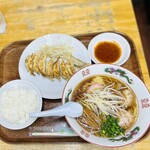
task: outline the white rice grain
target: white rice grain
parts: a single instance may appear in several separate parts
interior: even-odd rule
[[[16,124],[22,124],[27,121],[29,120],[29,115],[31,112],[35,112],[38,108],[38,103],[39,105],[38,98],[38,97],[35,91],[33,90],[29,90],[17,87],[13,88],[15,89],[10,89],[6,91],[3,92],[0,97],[0,117],[2,118],[9,123]]]

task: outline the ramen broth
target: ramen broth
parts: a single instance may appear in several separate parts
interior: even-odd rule
[[[108,76],[100,75],[96,75],[86,79],[79,83],[73,92],[72,96],[72,100],[80,103],[83,107],[83,114],[82,116],[77,118],[78,123],[86,130],[91,133],[97,136],[104,137],[115,137],[121,135],[122,135],[126,132],[132,127],[136,120],[138,113],[138,109],[136,97],[132,89],[127,85],[121,81],[115,78]]]

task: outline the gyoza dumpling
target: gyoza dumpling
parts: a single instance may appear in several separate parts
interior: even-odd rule
[[[66,63],[66,67],[71,77],[75,72],[75,70],[73,62],[69,59],[68,59]]]
[[[47,59],[46,55],[43,55],[39,57],[38,68],[39,68],[39,72],[44,76],[46,76],[46,57]]]
[[[70,74],[69,74],[65,61],[62,59],[59,66],[60,70],[60,75],[61,73],[62,78],[67,79],[68,79],[70,78]]]
[[[60,73],[58,64],[59,62],[59,57],[54,64],[53,67],[53,73],[54,77],[58,79],[59,81],[60,79]]]
[[[33,68],[36,73],[39,74],[40,73],[39,66],[39,56],[35,54],[34,55]]]
[[[47,62],[46,69],[46,74],[52,81],[54,79],[53,70],[54,61],[55,60],[51,59]]]
[[[34,60],[35,54],[33,54],[29,55],[25,60],[25,63],[26,67],[32,76],[33,74],[34,76]]]
[[[71,59],[73,63],[76,67],[83,67],[88,65],[89,64],[78,59],[73,56],[72,55]]]

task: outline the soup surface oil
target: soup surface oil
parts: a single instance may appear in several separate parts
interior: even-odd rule
[[[99,42],[94,48],[94,54],[97,60],[103,63],[111,63],[109,64],[116,62],[120,57],[122,53],[122,51],[118,43],[114,42],[106,41],[101,41],[103,42]]]

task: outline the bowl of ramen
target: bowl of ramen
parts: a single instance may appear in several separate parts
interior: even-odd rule
[[[69,101],[73,101],[77,102],[81,104],[83,108],[83,113],[81,117],[75,118],[66,117],[67,121],[74,131],[78,133],[78,135],[86,141],[94,144],[109,147],[115,147],[124,146],[134,142],[138,140],[145,134],[149,127],[150,121],[148,115],[150,112],[150,97],[149,93],[147,89],[143,83],[138,77],[128,70],[121,67],[115,65],[105,64],[95,64],[84,68],[78,71],[67,83],[64,89],[62,98],[62,102],[65,103]]]

